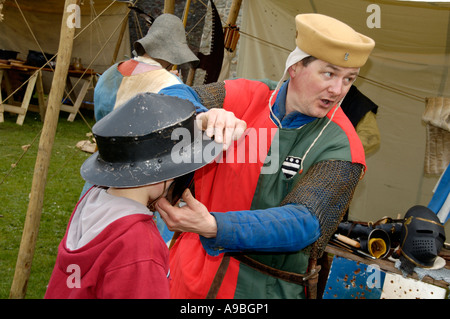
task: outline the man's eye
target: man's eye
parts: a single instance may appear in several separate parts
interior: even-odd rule
[[[348,84],[353,83],[354,79],[355,78],[345,78],[345,83]]]

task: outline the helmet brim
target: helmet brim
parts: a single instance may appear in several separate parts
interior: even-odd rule
[[[211,162],[220,155],[223,145],[218,143],[211,139],[204,139],[202,134],[197,134],[196,139],[182,152],[175,150],[163,156],[139,162],[110,163],[103,160],[99,157],[99,152],[95,153],[84,162],[80,170],[81,176],[88,182],[94,185],[122,188],[128,188],[149,185],[181,176],[194,171],[206,165]]]

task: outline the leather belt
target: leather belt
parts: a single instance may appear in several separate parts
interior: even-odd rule
[[[248,266],[262,273],[281,280],[300,285],[310,284],[309,280],[317,281],[318,275],[321,268],[320,266],[316,266],[311,269],[309,273],[305,274],[300,274],[281,270],[268,266],[242,254],[233,254],[225,253],[208,292],[206,299],[212,299],[216,298],[229,264],[230,258],[231,257]]]
[[[292,272],[285,271],[274,268],[259,262],[245,255],[232,255],[232,257],[236,259],[242,263],[260,272],[273,277],[292,283],[297,284],[304,285],[307,280],[317,275],[320,270],[320,266],[317,267],[310,272],[306,274],[300,274]]]

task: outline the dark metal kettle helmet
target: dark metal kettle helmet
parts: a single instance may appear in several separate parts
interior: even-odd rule
[[[123,188],[135,187],[153,184],[181,176],[197,170],[212,161],[222,151],[222,146],[204,135],[195,123],[196,111],[194,104],[187,100],[176,97],[146,92],[138,94],[100,120],[93,126],[92,131],[97,143],[98,151],[86,160],[81,167],[81,175],[88,182],[94,185]]]
[[[433,266],[438,254],[442,248],[446,239],[444,227],[435,213],[425,206],[417,205],[410,208],[405,215],[401,236],[401,249],[402,255],[419,267],[429,268]]]

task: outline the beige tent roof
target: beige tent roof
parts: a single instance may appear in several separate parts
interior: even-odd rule
[[[62,15],[64,8],[64,1],[56,0],[37,1],[29,0],[6,0],[2,12],[4,19],[0,24],[0,49],[12,50],[20,52],[18,57],[25,60],[29,50],[39,51],[39,44],[45,53],[55,54],[58,48]],[[84,1],[80,4],[81,14],[81,27],[76,29],[72,57],[80,57],[84,67],[88,67],[92,63],[91,67],[97,72],[102,72],[110,66],[117,41],[120,33],[122,20],[127,16],[127,3],[118,1],[104,0]],[[129,33],[127,28],[117,58],[122,60],[125,55],[130,56]],[[91,26],[84,28],[92,22]],[[110,37],[114,31],[114,35]]]
[[[358,187],[350,211],[350,218],[367,221],[387,216],[396,217],[399,213],[402,217],[408,208],[416,204],[428,205],[439,175],[424,175],[424,162],[426,143],[426,128],[422,120],[426,97],[442,96],[450,97],[450,4],[384,0],[314,0],[306,1],[284,0],[244,0],[242,7],[242,26],[237,73],[239,77],[254,78],[270,78],[277,81],[281,78],[286,57],[295,47],[295,29],[294,18],[296,14],[315,12],[332,16],[345,22],[358,31],[373,38],[376,42],[376,47],[369,61],[361,70],[362,77],[356,83],[360,90],[379,105],[377,119],[381,134],[381,148],[367,158],[368,169],[365,177]],[[373,12],[368,6],[376,4],[379,8],[380,28],[370,28],[366,21]]]

